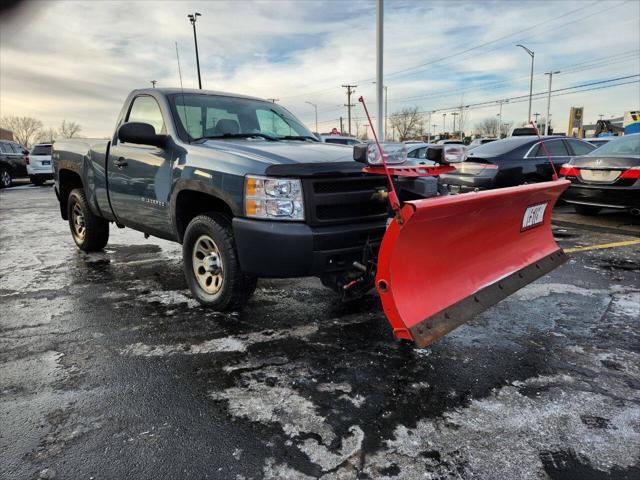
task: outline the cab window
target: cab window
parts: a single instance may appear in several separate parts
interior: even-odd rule
[[[568,140],[569,143],[574,154],[579,156],[588,154],[595,148],[585,142],[574,140]]]
[[[147,95],[136,97],[134,100],[127,119],[127,122],[140,122],[149,124],[154,127],[156,134],[166,134],[166,128],[159,105],[153,97]]]
[[[545,141],[544,144],[550,156],[555,157],[568,156],[569,154],[562,140],[555,140],[551,141]],[[543,147],[538,144],[534,150],[531,156],[536,157],[545,157],[546,153]]]

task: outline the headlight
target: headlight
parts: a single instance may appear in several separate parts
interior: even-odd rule
[[[375,143],[370,143],[366,145],[356,145],[354,148],[354,160],[374,166],[378,166],[383,164],[380,155],[380,151]],[[386,163],[390,165],[406,163],[407,157],[407,149],[406,144],[390,142],[381,142],[380,146],[384,154]]]
[[[301,181],[297,179],[271,178],[251,175],[247,175],[245,181],[245,212],[247,217],[280,220],[304,220],[304,208]]]

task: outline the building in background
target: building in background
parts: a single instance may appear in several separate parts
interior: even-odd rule
[[[7,140],[12,141],[14,140],[14,136],[12,131],[1,128],[0,129],[0,140]]]

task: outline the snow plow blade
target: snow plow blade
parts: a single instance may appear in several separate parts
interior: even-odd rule
[[[397,338],[413,340],[419,348],[428,345],[491,306],[564,263],[568,257],[553,239],[550,222],[553,206],[570,182],[563,179],[549,182],[406,202],[401,211],[402,225],[395,218],[390,224],[383,238],[379,252],[376,288],[381,298],[384,310]]]

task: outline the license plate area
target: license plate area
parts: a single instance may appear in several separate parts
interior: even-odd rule
[[[538,226],[542,224],[544,220],[545,210],[546,212],[547,203],[542,203],[540,204],[528,206],[522,218],[521,231],[525,231]]]
[[[614,182],[619,177],[621,172],[616,170],[598,170],[580,169],[580,176],[582,180],[594,182]]]
[[[41,165],[46,166],[47,166],[51,165],[51,161],[45,160],[47,161],[41,161]]]

